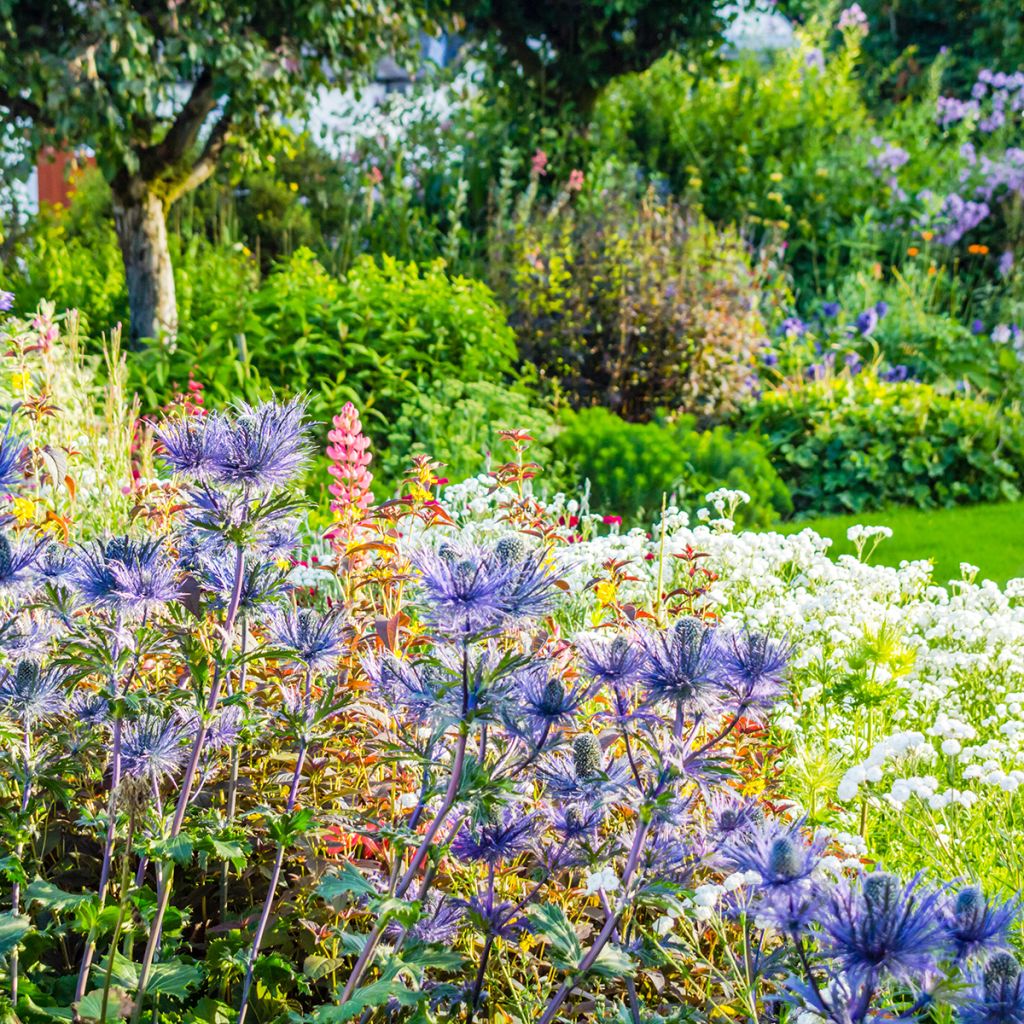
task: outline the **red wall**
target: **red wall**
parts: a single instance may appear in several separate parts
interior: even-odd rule
[[[41,151],[37,159],[38,198],[40,206],[44,203],[66,205],[75,189],[75,179],[86,168],[95,165],[95,159],[89,156],[56,150],[50,146]]]

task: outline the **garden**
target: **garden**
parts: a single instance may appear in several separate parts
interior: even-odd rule
[[[1010,0],[801,0],[725,5],[699,0],[558,0],[552,3],[373,0],[257,4],[249,0],[0,1],[0,1024],[569,1024],[1024,1024],[1024,18]]]

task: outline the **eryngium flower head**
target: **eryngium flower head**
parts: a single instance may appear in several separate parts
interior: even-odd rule
[[[523,814],[513,809],[506,809],[495,814],[495,819],[475,829],[465,824],[451,844],[452,852],[461,860],[487,863],[492,866],[512,859],[528,849],[536,828],[536,815]]]
[[[720,645],[714,629],[694,617],[685,617],[667,629],[644,633],[642,638],[646,659],[640,673],[640,679],[646,689],[648,702],[668,701],[680,706],[692,715],[706,712],[717,704],[722,695],[723,668]]]
[[[969,884],[948,899],[943,910],[943,920],[959,959],[964,959],[985,953],[991,953],[1008,948],[1008,931],[1019,914],[1020,906],[1017,901],[999,902],[987,900],[979,886]]]
[[[12,433],[12,420],[8,419],[0,439],[0,491],[9,493],[21,482],[23,475],[23,469],[25,454],[25,439],[20,435]]]
[[[277,612],[270,621],[268,631],[272,643],[290,653],[296,661],[314,670],[324,669],[335,661],[343,651],[350,632],[343,618],[343,612],[340,606],[324,614],[313,609],[292,607],[286,610]]]
[[[711,817],[711,827],[712,839],[721,841],[734,834],[745,832],[753,826],[764,822],[764,813],[757,801],[745,799],[730,791],[714,793],[707,804]]]
[[[610,802],[623,792],[627,784],[628,768],[614,761],[606,765],[599,739],[591,733],[582,733],[574,739],[571,753],[558,751],[548,757],[547,761],[538,768],[538,773],[553,798],[568,803],[582,803],[592,807]]]
[[[784,890],[789,891],[803,888],[809,883],[828,840],[826,836],[819,834],[806,841],[800,822],[788,826],[773,820],[757,824],[745,831],[733,831],[725,838],[720,851],[720,860],[733,871],[755,872],[761,877],[760,888],[764,891]]]
[[[251,613],[283,596],[288,590],[287,573],[271,563],[260,562],[244,567],[238,607],[240,612]],[[200,557],[196,575],[203,588],[213,593],[213,604],[220,609],[227,606],[233,594],[235,585],[235,556],[229,553],[218,556]]]
[[[531,932],[532,928],[528,919],[519,913],[519,906],[509,901],[496,900],[493,888],[483,894],[474,896],[468,901],[456,900],[457,905],[465,909],[467,919],[477,927],[483,934],[501,938],[507,941],[516,941],[524,932]]]
[[[27,727],[34,721],[61,713],[66,707],[65,685],[66,675],[52,665],[44,670],[39,663],[26,659],[18,662],[13,670],[5,668],[0,673],[0,707],[12,717],[21,720]]]
[[[395,711],[421,724],[449,715],[458,716],[461,709],[461,698],[455,699],[456,678],[443,666],[435,663],[416,663],[398,658],[390,652],[366,654],[360,662],[379,699]]]
[[[405,933],[405,940],[410,943],[450,945],[457,935],[465,914],[464,908],[451,899],[440,898],[429,892],[421,916]],[[398,921],[391,921],[385,929],[385,938],[393,942],[397,941],[403,936],[403,929]]]
[[[520,732],[517,722],[520,717],[524,718],[527,728],[523,731],[528,735],[543,734],[556,727],[568,725],[589,695],[589,688],[578,684],[567,684],[559,675],[549,675],[548,664],[541,662],[534,662],[515,674],[515,686],[508,695],[508,712],[506,716],[511,728]]]
[[[159,781],[162,777],[174,774],[184,762],[188,750],[183,744],[187,731],[186,723],[177,718],[163,719],[149,714],[124,724],[121,746],[121,766],[125,775]]]
[[[588,635],[576,638],[575,646],[579,654],[581,665],[585,673],[597,682],[613,687],[623,686],[635,681],[644,663],[645,653],[643,646],[633,638],[621,635],[608,639]]]
[[[77,726],[88,729],[107,724],[110,719],[109,702],[97,693],[80,690],[73,694],[70,703],[70,709],[72,717]]]
[[[493,547],[461,546],[445,542],[437,551],[423,550],[412,557],[412,564],[417,571],[429,621],[437,629],[461,634],[484,632],[498,628],[507,621],[540,614],[549,606],[555,580],[543,565],[543,555],[527,554],[520,560],[514,559],[515,545],[500,541]]]
[[[12,541],[8,534],[0,528],[0,593],[18,590],[30,578],[30,571],[34,566],[40,546],[38,543],[27,543],[23,541]]]
[[[267,402],[254,406],[244,403],[238,405],[233,418],[227,422],[222,449],[217,457],[214,476],[221,482],[241,486],[251,492],[262,492],[286,485],[294,479],[307,462],[310,452],[308,430],[305,420],[305,400],[296,398],[285,404]]]
[[[178,596],[178,588],[173,567],[160,540],[138,540],[120,535],[105,542],[95,542],[83,549],[71,574],[72,583],[86,602],[127,612],[141,612],[150,610]]]
[[[39,553],[33,569],[33,576],[39,583],[48,583],[59,584],[69,579],[73,572],[76,564],[72,550],[66,546],[53,541],[44,546]]]
[[[777,695],[784,679],[790,652],[787,646],[764,635],[745,631],[720,645],[720,657],[726,701],[734,712],[748,715],[769,705]]]
[[[948,940],[941,916],[942,891],[928,890],[921,884],[919,875],[905,885],[893,874],[877,871],[863,876],[860,886],[843,885],[834,892],[822,921],[825,936],[824,951],[834,956],[853,985],[887,975],[904,984],[910,984],[933,966],[937,953]]]
[[[218,412],[202,416],[190,415],[167,419],[155,427],[155,435],[162,448],[160,454],[174,472],[195,480],[208,479],[218,471],[224,458],[228,429],[225,419]]]
[[[1008,952],[997,952],[988,959],[983,969],[974,971],[971,985],[961,1007],[957,1010],[956,1019],[964,1024],[1024,1024],[1024,984],[1019,963],[1014,955]]]

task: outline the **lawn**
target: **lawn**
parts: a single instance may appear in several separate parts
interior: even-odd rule
[[[783,533],[792,533],[808,527],[834,541],[829,553],[833,556],[854,552],[854,546],[845,538],[848,527],[859,523],[889,526],[893,531],[893,538],[881,542],[872,557],[873,562],[896,566],[903,560],[932,558],[936,566],[935,578],[941,582],[960,577],[960,562],[968,562],[980,568],[979,578],[989,578],[1003,585],[1011,578],[1024,576],[1024,506],[1017,504],[996,504],[933,510],[902,509],[897,508],[875,513],[827,517],[783,524],[776,528]]]

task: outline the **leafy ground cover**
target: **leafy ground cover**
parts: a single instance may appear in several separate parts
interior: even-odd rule
[[[1024,577],[1024,511],[1019,504],[1002,503],[932,510],[894,508],[853,516],[832,516],[779,525],[776,529],[783,534],[791,534],[807,528],[831,540],[830,554],[834,557],[855,552],[857,546],[847,538],[848,528],[865,523],[887,526],[893,531],[892,537],[881,541],[871,558],[874,563],[896,567],[904,560],[931,559],[934,563],[934,576],[938,581],[954,580],[962,578],[960,566],[963,562],[979,567],[978,579],[992,579],[1001,586],[1014,578]]]

